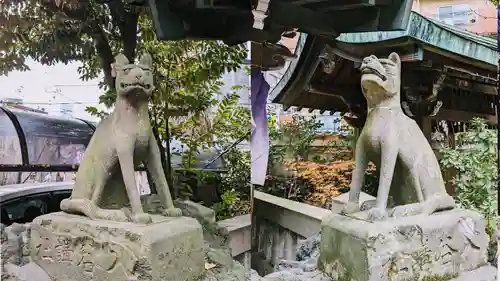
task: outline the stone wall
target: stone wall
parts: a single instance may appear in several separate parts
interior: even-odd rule
[[[280,278],[285,281],[298,280],[308,281],[331,280],[322,276],[320,271],[317,267],[317,263],[319,252],[317,248],[320,242],[318,233],[320,232],[321,222],[327,216],[339,212],[347,199],[348,194],[334,198],[333,211],[313,207],[306,204],[280,198],[260,192],[255,192],[253,226],[256,230],[252,235],[255,249],[265,237],[269,236],[270,238],[279,237],[278,232],[293,232],[309,239],[298,243],[295,247],[299,246],[295,257],[291,259],[280,255],[274,255],[278,259],[271,262],[267,261],[267,270],[262,270],[262,265],[266,260],[266,249],[260,248],[252,253],[252,268],[265,278],[255,280],[276,280]],[[482,278],[477,280],[492,280],[494,268],[497,262],[499,253],[498,246],[498,241],[500,237],[500,231],[489,240],[488,253],[488,264],[473,271],[467,272],[452,281],[471,281],[470,276],[476,274]],[[273,224],[279,231],[272,232],[267,235],[256,235],[262,224],[268,225]],[[275,246],[281,250],[286,248],[285,243],[274,243],[280,240],[269,239],[267,245]],[[365,193],[361,201],[371,199]]]
[[[250,242],[250,219],[249,215],[234,218],[219,222],[215,222],[215,214],[212,210],[190,201],[176,201],[176,205],[182,209],[184,215],[198,219],[203,228],[205,239],[207,255],[214,259],[214,263],[219,264],[220,256],[224,256],[228,253],[228,261],[231,260],[231,254],[235,260],[240,262],[231,264],[231,270],[226,270],[227,272],[234,271],[239,271],[240,276],[244,272],[249,270],[250,264],[249,258]],[[18,271],[34,265],[30,257],[29,241],[31,236],[31,224],[15,224],[8,226],[0,225],[1,250],[1,272],[2,276],[1,280],[16,281],[22,280],[8,273],[14,269]],[[238,243],[242,244],[237,247],[233,247]],[[215,277],[221,273],[216,272]]]
[[[30,236],[30,224],[18,224],[16,223],[12,225],[7,227],[2,224],[0,226],[1,252],[1,279],[4,280],[10,278],[6,270],[4,270],[5,264],[10,263],[15,265],[22,266],[30,262],[30,252],[28,243]]]

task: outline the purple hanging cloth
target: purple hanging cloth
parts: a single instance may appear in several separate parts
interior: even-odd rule
[[[252,68],[251,73],[251,101],[252,121],[251,144],[251,157],[252,161],[251,168],[251,184],[264,186],[267,170],[269,151],[269,143],[268,126],[266,105],[270,87],[268,83],[265,81],[264,76],[260,68]]]

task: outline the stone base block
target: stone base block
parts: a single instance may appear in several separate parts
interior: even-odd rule
[[[472,211],[457,209],[427,216],[423,215],[401,218],[392,218],[379,222],[371,222],[355,217],[350,217],[334,214],[324,219],[322,226],[319,265],[322,271],[336,279],[340,274],[347,278],[341,280],[372,281],[392,281],[415,280],[424,276],[443,276],[473,270],[487,263],[487,255],[488,237],[485,232],[484,221],[480,215]]]
[[[32,228],[30,244],[32,259],[45,269],[52,275],[49,268],[57,268],[70,271],[74,274],[82,275],[83,280],[89,277],[94,281],[115,280],[141,280],[168,281],[197,280],[205,273],[204,262],[203,238],[201,225],[194,219],[185,217],[175,218],[169,218],[158,215],[153,215],[153,223],[148,225],[100,220],[91,220],[85,217],[61,213],[53,213],[37,217],[32,224]]]

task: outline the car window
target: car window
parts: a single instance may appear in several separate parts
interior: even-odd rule
[[[10,223],[26,223],[30,222],[35,218],[43,214],[47,213],[47,204],[50,199],[50,193],[43,193],[41,194],[32,195],[8,201],[2,204],[2,214],[8,215],[8,220],[6,218],[2,218],[2,221],[6,221],[10,221]]]
[[[48,208],[47,213],[58,212],[60,211],[60,203],[63,199],[68,198],[71,196],[71,190],[62,190],[60,191],[56,191],[52,192],[51,200],[50,201],[48,205]]]

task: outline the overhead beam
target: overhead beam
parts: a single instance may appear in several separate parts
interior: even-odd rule
[[[298,0],[296,1],[292,1],[293,4],[300,5],[304,5],[316,3],[323,2],[330,2],[327,0]]]
[[[271,3],[268,10],[269,12],[266,22],[279,25],[298,28],[298,29],[307,33],[328,36],[333,38],[337,37],[339,33],[335,29],[337,19],[331,17],[331,16],[314,11],[292,3],[277,1]]]
[[[311,1],[312,3],[305,4],[310,8],[320,12],[325,12],[336,11],[357,9],[365,7],[373,7],[387,5],[393,3],[389,0],[338,0],[333,2],[331,1]]]
[[[498,125],[498,120],[496,115],[491,115],[472,112],[462,111],[449,109],[441,108],[436,116],[430,116],[429,119],[440,120],[445,120],[457,122],[465,122],[469,121],[475,117],[485,118],[488,124],[494,125]]]

